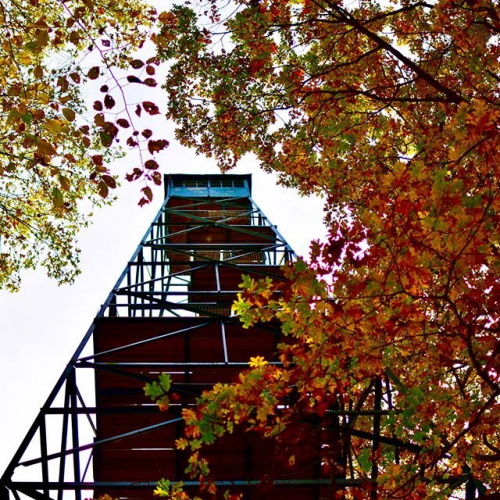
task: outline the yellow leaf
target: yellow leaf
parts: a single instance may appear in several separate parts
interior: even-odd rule
[[[262,406],[257,409],[257,419],[262,422],[264,422],[266,421],[268,416],[268,412],[265,407],[262,407]]]
[[[53,156],[57,154],[57,152],[53,146],[45,140],[42,140],[38,142],[37,147],[39,154]]]
[[[34,70],[34,74],[35,78],[40,79],[43,77],[43,68],[39,65],[37,65]]]
[[[176,447],[177,449],[184,450],[189,444],[189,442],[184,438],[180,438],[175,441]]]
[[[17,57],[18,64],[19,63],[23,65],[27,65],[31,64],[32,60],[32,57],[30,53],[26,51],[20,51]]]
[[[59,179],[60,184],[62,189],[65,191],[69,191],[70,189],[70,183],[69,179],[63,176],[60,176]]]
[[[257,368],[265,366],[268,362],[261,356],[257,356],[255,357],[251,357],[249,363],[250,367],[255,368]]]
[[[36,99],[43,104],[48,104],[50,99],[48,94],[44,92],[38,92],[36,96]]]
[[[56,119],[51,119],[46,121],[45,127],[47,130],[53,134],[58,134],[63,131],[63,126],[62,122]]]

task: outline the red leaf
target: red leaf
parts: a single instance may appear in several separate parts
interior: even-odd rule
[[[133,75],[129,75],[128,77],[127,75],[127,81],[131,83],[144,83],[139,78]]]
[[[142,60],[136,59],[132,61],[131,61],[130,65],[135,69],[139,69],[144,66],[144,62]]]
[[[81,80],[80,75],[79,73],[74,72],[69,74],[70,78],[76,83],[79,84]]]
[[[158,172],[154,171],[152,175],[153,182],[157,185],[161,185],[162,181],[162,175]]]
[[[153,197],[153,195],[151,190],[152,189],[147,186],[143,188],[142,191],[145,195],[149,201],[152,201]]]
[[[94,80],[98,78],[100,73],[100,68],[96,66],[96,67],[91,68],[88,73],[88,77],[92,80]]]
[[[157,162],[155,160],[151,159],[146,161],[144,167],[150,170],[155,170],[159,168],[159,166]]]
[[[151,87],[156,87],[157,85],[157,83],[155,79],[151,78],[146,78],[143,83],[148,86]]]
[[[135,167],[131,173],[126,174],[126,179],[129,181],[133,181],[138,179],[143,175],[143,171],[141,170],[142,169]]]
[[[143,104],[144,110],[149,114],[152,116],[160,113],[158,106],[152,102],[148,101],[144,101]]]
[[[94,110],[98,111],[102,111],[103,109],[103,105],[101,101],[95,101],[93,105]]]
[[[104,182],[108,187],[113,189],[116,188],[116,181],[112,176],[108,175],[104,175],[103,174],[102,179]]]
[[[146,73],[151,76],[155,74],[155,68],[153,66],[149,65],[146,68]]]
[[[145,129],[142,131],[142,135],[146,138],[150,138],[153,134],[153,132],[149,129]]]
[[[104,99],[104,104],[107,109],[112,109],[115,105],[116,104],[114,98],[109,94],[107,94]]]
[[[103,126],[105,122],[104,115],[101,113],[94,115],[94,123],[98,126]]]
[[[101,155],[92,155],[91,158],[94,164],[99,166],[103,164],[103,156]]]
[[[139,104],[136,106],[135,113],[136,115],[140,117],[142,112],[142,109],[140,105]]]
[[[102,181],[101,181],[98,186],[98,190],[99,194],[102,198],[106,198],[108,196],[109,192],[108,186]]]
[[[112,122],[105,122],[103,126],[103,129],[109,134],[114,138],[118,134],[119,130]]]
[[[167,140],[161,139],[159,140],[150,140],[148,143],[148,149],[151,154],[153,154],[162,150],[166,148],[169,144]]]
[[[128,128],[130,127],[130,123],[125,119],[121,118],[117,120],[117,124],[122,127],[124,128]]]

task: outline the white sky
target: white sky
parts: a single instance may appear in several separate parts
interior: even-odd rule
[[[117,201],[112,207],[101,209],[95,216],[93,225],[81,233],[79,240],[82,251],[81,274],[73,286],[61,286],[46,277],[43,270],[24,273],[21,291],[15,294],[0,291],[0,476],[8,464],[57,380],[125,266],[163,201],[163,185],[156,190],[154,202],[145,208],[137,207],[140,184],[124,182]],[[253,173],[253,199],[299,255],[306,255],[311,239],[324,236],[322,201],[315,198],[300,198],[295,191],[276,186],[274,177],[258,171],[250,159],[232,173]],[[218,173],[213,163],[174,143],[160,156],[163,173]],[[126,158],[112,170],[116,173],[128,172],[128,163]],[[167,136],[173,137],[173,132],[167,130]]]
[[[163,201],[163,185],[155,190],[153,203],[143,208],[138,208],[141,184],[124,182],[117,192],[118,199],[113,206],[98,210],[91,226],[80,234],[81,260],[82,273],[73,285],[60,286],[46,277],[43,270],[24,273],[21,292],[14,294],[0,291],[0,476],[4,471],[59,377],[143,236]],[[295,191],[276,186],[275,177],[258,170],[250,157],[231,173],[253,173],[253,199],[298,254],[306,257],[311,239],[324,237],[326,231],[323,225],[323,202],[316,198],[301,198]],[[146,124],[156,132],[153,138],[167,138],[172,144],[157,157],[162,173],[219,173],[213,162],[175,143],[173,124],[165,123],[161,106],[166,97],[161,90],[133,84],[126,87],[129,103],[151,100],[160,105],[161,114]],[[128,156],[112,167],[112,173],[122,177],[134,167],[134,158]],[[104,96],[96,90],[104,82],[100,81],[86,90],[89,102]],[[151,0],[160,10],[169,9],[170,0],[161,3]],[[96,63],[85,58],[81,63],[90,67]],[[164,81],[164,76],[157,74],[159,85]],[[165,69],[158,68],[158,74]]]

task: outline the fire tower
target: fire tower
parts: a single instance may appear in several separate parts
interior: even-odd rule
[[[106,493],[115,499],[150,500],[157,481],[162,478],[182,482],[195,493],[200,485],[185,474],[188,454],[175,448],[175,440],[182,435],[181,409],[194,406],[197,396],[218,382],[233,382],[252,356],[263,356],[271,363],[278,363],[275,346],[282,340],[278,325],[264,324],[245,331],[230,310],[243,275],[283,279],[281,266],[294,259],[294,252],[251,199],[251,175],[170,175],[165,180],[167,198],[41,410],[0,481],[0,500],[82,500]],[[285,467],[272,442],[238,430],[205,450],[216,483],[248,500],[324,500],[333,498],[333,490],[363,487],[368,499],[376,499],[378,467],[375,460],[363,478],[357,475],[352,464],[360,459],[352,451],[353,440],[362,440],[368,452],[376,454],[381,446],[393,447],[396,463],[400,456],[420,453],[420,446],[396,439],[384,425],[383,416],[394,411],[389,381],[376,377],[361,401],[330,407],[331,423],[312,432],[293,468]],[[157,380],[161,373],[170,373],[175,397],[167,412],[161,412],[144,394],[144,384]],[[465,484],[464,499],[476,499],[476,484],[466,474],[452,489]],[[325,451],[334,454],[339,473],[327,475],[321,467]],[[266,475],[272,479],[263,490],[259,480]]]
[[[0,481],[2,500],[28,497],[38,500],[72,498],[79,500],[108,492],[113,498],[150,499],[157,480],[164,477],[174,481],[183,480],[187,487],[198,487],[185,473],[187,454],[175,449],[174,441],[182,431],[181,408],[194,404],[197,395],[217,382],[231,382],[246,367],[251,356],[260,355],[275,363],[279,329],[265,324],[247,332],[230,312],[243,274],[282,279],[280,267],[296,257],[289,246],[251,199],[251,175],[170,175],[165,178],[166,196],[163,205],[53,390]],[[274,466],[271,447],[241,434],[230,437],[207,452],[218,458],[210,465],[217,483],[243,493],[247,499],[256,498],[253,491],[264,473]],[[324,484],[310,467],[303,475],[279,478],[273,498],[318,498],[317,485]],[[155,380],[164,372],[170,374],[177,399],[165,414],[144,395],[144,384]]]

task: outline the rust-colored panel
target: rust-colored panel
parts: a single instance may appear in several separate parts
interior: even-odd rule
[[[274,230],[269,226],[234,225],[234,222],[232,228],[217,226],[204,226],[184,233],[186,238],[183,242],[198,244],[206,243],[207,244],[213,244],[217,243],[228,244],[232,243],[237,244],[253,244],[260,243],[266,246],[275,244],[276,240]],[[181,243],[181,241],[176,241],[172,238],[171,243]],[[227,225],[232,223],[228,222]]]
[[[269,361],[275,360],[277,351],[276,346],[276,336],[273,332],[253,329],[240,331],[238,328],[228,327],[226,330],[226,340],[229,360],[232,362],[248,362],[252,356],[262,356]]]
[[[183,319],[163,318],[103,318],[99,322],[94,335],[94,353],[98,353],[125,346],[132,347],[98,357],[96,361],[117,361],[182,362],[186,361],[185,348],[186,338],[204,321],[194,318]],[[218,323],[203,327],[204,332],[210,329],[220,330]],[[159,336],[164,336],[163,338],[144,343],[147,339],[153,339]],[[187,333],[176,333],[187,328],[192,328]],[[206,335],[217,335],[214,333],[206,333]],[[132,346],[138,342],[142,344]]]
[[[100,465],[99,470],[94,472],[99,481],[124,481],[135,482],[144,481],[153,482],[157,481],[163,477],[175,477],[175,450],[149,449],[125,449],[102,449],[100,452]]]
[[[142,448],[164,446],[169,442],[173,446],[175,438],[175,423],[165,425],[156,429],[142,433],[138,433],[141,429],[167,422],[179,417],[171,412],[161,412],[155,406],[155,411],[146,413],[133,413],[117,414],[111,413],[101,414],[99,418],[99,439],[107,438],[135,432],[138,434],[119,440],[105,444],[106,449]]]
[[[266,275],[282,276],[282,269],[278,266],[248,266],[242,269],[233,267],[227,267],[222,264],[218,268],[220,288],[224,291],[240,291],[239,285],[243,282],[243,275],[247,275],[256,280],[262,278]],[[217,284],[215,270],[213,263],[202,268],[196,269],[191,272],[191,277],[190,290],[193,291],[201,290],[206,291],[217,290]]]
[[[150,488],[140,489],[135,489],[115,488],[111,489],[107,488],[97,489],[94,490],[94,498],[98,498],[103,495],[110,495],[112,499],[127,500],[158,500],[158,497],[154,496],[154,491],[155,487],[151,486]]]
[[[248,213],[251,209],[251,205],[249,201],[242,200],[237,203],[218,203],[213,200],[208,200],[204,202],[200,200],[194,202],[177,198],[179,199],[171,199],[168,205],[171,209],[181,212],[187,212],[196,217],[213,221],[224,220],[226,224],[250,224],[250,217]],[[187,224],[196,225],[203,221],[201,221],[176,213],[178,214],[169,214],[169,224]]]

